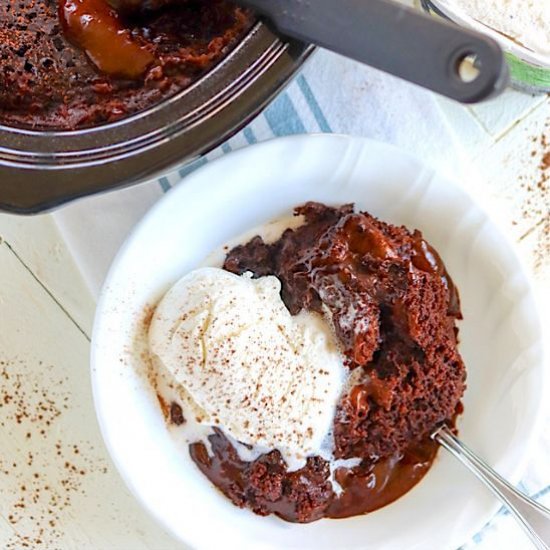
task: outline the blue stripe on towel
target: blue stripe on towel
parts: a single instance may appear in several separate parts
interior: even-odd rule
[[[250,127],[246,127],[243,132],[245,138],[248,144],[252,145],[257,143],[257,139],[253,131]]]
[[[275,136],[280,136],[306,133],[305,127],[286,91],[265,110],[265,117],[272,131]]]
[[[532,498],[537,499],[542,498],[540,497],[546,496],[549,492],[550,494],[550,485],[546,487],[534,494]]]
[[[184,166],[180,169],[178,171],[180,177],[183,178],[185,177],[197,169],[207,164],[208,160],[206,157],[202,157]]]
[[[283,92],[264,112],[265,117],[274,135],[281,136],[306,133],[306,128],[287,92]],[[297,79],[297,84],[307,103],[319,127],[322,132],[331,133],[332,130],[309,84],[304,76],[300,75]],[[177,172],[182,179],[208,162],[207,157],[202,157],[180,168]],[[257,143],[258,139],[251,127],[247,126],[243,131],[243,135],[247,143],[251,145]],[[171,187],[169,180],[164,176],[158,179],[158,183],[165,194]],[[220,148],[225,155],[233,150],[229,143],[225,142]]]
[[[166,177],[162,176],[164,177],[159,178],[158,182],[163,192],[164,193],[168,192],[171,188],[171,185],[169,181]]]
[[[538,500],[543,497],[547,494],[550,493],[550,485],[542,489],[532,495],[531,494],[531,499]],[[503,506],[499,511],[497,515],[510,515],[510,511],[505,507]],[[520,487],[523,487],[523,484],[520,484]]]
[[[472,541],[474,544],[478,544],[482,542],[487,532],[492,526],[494,517],[475,535],[473,536]],[[532,497],[535,501],[539,499],[550,493],[550,484],[532,495]],[[499,509],[495,517],[501,515],[506,516],[510,515],[509,510],[504,506]]]
[[[332,133],[332,130],[325,116],[322,111],[316,98],[304,75],[300,75],[297,79],[297,84],[310,108],[321,131],[327,133]]]

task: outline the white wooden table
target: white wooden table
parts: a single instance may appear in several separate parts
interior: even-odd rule
[[[0,441],[0,548],[132,550],[148,549],[161,550],[182,548],[144,512],[129,493],[109,460],[96,423],[88,371],[89,344],[95,304],[50,214],[28,218],[0,215]],[[441,100],[449,121],[466,151],[465,158],[484,179],[464,182],[493,212],[502,228],[517,244],[526,267],[533,276],[546,327],[550,327],[550,168],[543,169],[542,157],[550,148],[541,146],[541,136],[546,135],[550,143],[550,99],[546,96],[532,97],[510,92],[498,100],[473,108],[466,108]],[[482,548],[498,548],[498,537],[517,538],[517,548],[525,547],[523,535],[511,524],[491,541],[490,535]]]

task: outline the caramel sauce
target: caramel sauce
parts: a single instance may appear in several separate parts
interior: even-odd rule
[[[362,383],[357,385],[352,388],[348,397],[357,416],[361,418],[367,415],[369,408],[369,397],[380,406],[388,410],[391,406],[394,392],[392,385],[379,378],[375,371],[370,374],[366,376]]]
[[[154,61],[153,55],[144,47],[133,40],[129,30],[124,28],[116,11],[107,4],[106,0],[61,0],[59,8],[60,19],[67,37],[73,44],[83,50],[99,71],[107,75],[134,80],[142,77],[148,68]]]

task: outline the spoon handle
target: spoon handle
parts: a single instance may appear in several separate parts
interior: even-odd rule
[[[477,456],[458,439],[454,435],[447,426],[443,426],[432,435],[432,438],[452,454],[472,472],[493,492],[515,517],[531,539],[538,550],[550,550],[550,511],[518,490],[504,479],[482,460]]]
[[[255,9],[269,18],[279,31],[289,36],[321,46],[452,98],[466,103],[475,102],[493,96],[504,89],[508,81],[508,69],[501,50],[493,40],[480,34],[446,22],[436,20],[418,11],[389,0],[239,0],[239,2]],[[461,76],[460,66],[464,59],[474,59],[477,75],[467,79]]]

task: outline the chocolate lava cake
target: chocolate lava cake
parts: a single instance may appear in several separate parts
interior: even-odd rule
[[[437,452],[437,446],[430,438],[430,433],[443,422],[452,426],[460,411],[466,376],[465,368],[457,347],[457,320],[462,319],[458,293],[438,254],[424,239],[421,233],[385,223],[365,212],[355,213],[351,205],[333,208],[317,203],[309,203],[296,209],[296,214],[304,215],[304,225],[286,231],[276,243],[266,244],[259,236],[227,253],[224,268],[236,274],[251,272],[257,277],[275,275],[282,283],[281,296],[289,311],[295,315],[303,310],[318,312],[330,321],[338,339],[349,374],[349,382],[337,408],[333,429],[335,459],[360,459],[358,466],[337,468],[332,479],[328,461],[318,456],[310,457],[302,469],[289,473],[279,451],[275,450],[251,462],[241,460],[236,450],[219,428],[209,438],[210,450],[201,441],[190,445],[191,456],[203,473],[236,505],[249,508],[259,515],[274,513],[289,521],[308,522],[324,517],[347,517],[371,511],[392,502],[416,484],[428,470]]]

